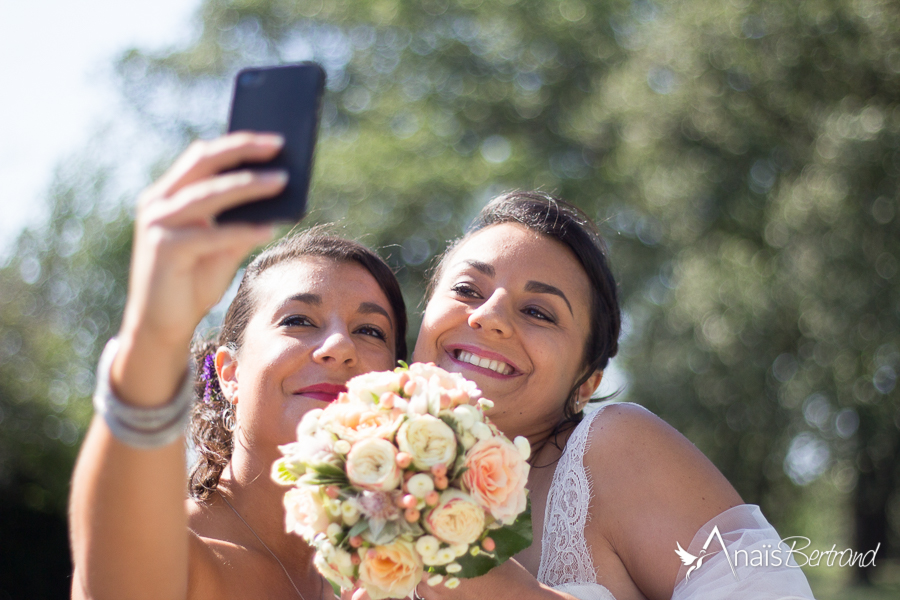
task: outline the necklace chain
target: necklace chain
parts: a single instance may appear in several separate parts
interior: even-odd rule
[[[228,500],[226,496],[220,492],[219,495],[240,520],[250,531],[276,561],[282,569],[295,591],[302,600],[306,600],[294,582],[286,568],[282,562],[278,557],[268,546]],[[324,581],[320,590],[320,599],[324,597]]]

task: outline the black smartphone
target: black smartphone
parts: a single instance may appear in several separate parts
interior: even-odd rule
[[[305,215],[319,120],[320,109],[325,80],[325,72],[321,66],[311,61],[297,64],[245,69],[236,75],[228,132],[245,130],[280,133],[285,137],[285,145],[275,159],[266,163],[247,163],[234,169],[285,169],[290,178],[285,188],[278,196],[249,203],[226,210],[216,217],[217,222],[253,222],[298,221]]]

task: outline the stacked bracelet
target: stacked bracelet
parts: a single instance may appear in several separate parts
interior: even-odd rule
[[[119,346],[117,338],[112,338],[106,345],[100,359],[96,377],[96,387],[93,398],[93,403],[96,413],[102,416],[113,435],[122,442],[133,447],[145,449],[159,448],[170,444],[183,434],[189,417],[193,396],[194,369],[192,361],[184,382],[174,398],[165,405],[150,408],[130,406],[122,402],[113,392],[110,386],[110,371]]]

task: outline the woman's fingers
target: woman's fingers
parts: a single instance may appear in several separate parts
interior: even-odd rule
[[[151,189],[154,196],[166,197],[185,186],[228,169],[233,168],[245,162],[263,162],[273,159],[283,147],[284,140],[282,136],[275,134],[244,132],[238,132],[209,141],[195,141],[189,147]]]
[[[182,227],[199,222],[208,223],[218,214],[231,207],[274,196],[281,192],[287,183],[287,173],[283,171],[254,172],[250,171],[238,171],[213,177],[187,185],[167,199],[162,199],[146,206],[147,218],[153,223],[171,227]]]
[[[274,233],[274,227],[270,225],[257,225],[235,224],[214,227],[202,232],[195,230],[183,230],[175,234],[181,252],[187,251],[196,256],[224,256],[228,255],[238,262],[255,247],[270,241]]]

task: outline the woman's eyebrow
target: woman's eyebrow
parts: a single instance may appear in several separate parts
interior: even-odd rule
[[[286,298],[282,303],[280,307],[283,307],[292,302],[299,302],[318,306],[322,304],[322,298],[320,295],[312,293],[299,293]]]
[[[572,316],[574,315],[570,302],[562,291],[558,288],[549,284],[535,281],[528,281],[525,287],[525,291],[533,293],[544,293],[558,296],[564,300]]]
[[[359,305],[358,312],[361,314],[378,314],[383,316],[386,318],[393,329],[393,320],[387,311],[381,306],[375,303],[369,302],[364,302]]]
[[[495,270],[493,266],[485,262],[472,259],[468,259],[462,262],[474,268],[483,274],[489,277],[493,278],[495,275]]]

